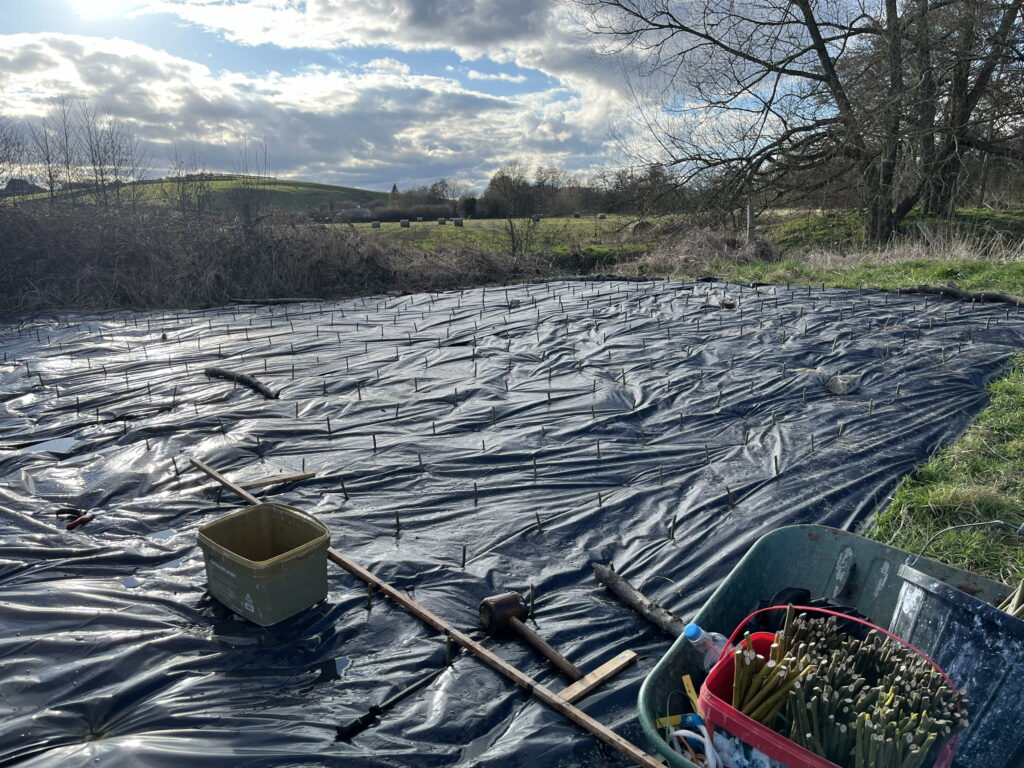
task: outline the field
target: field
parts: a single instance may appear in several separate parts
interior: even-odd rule
[[[329,207],[333,204],[335,210],[357,206],[365,206],[376,200],[387,198],[387,193],[348,187],[285,179],[270,179],[267,183],[268,207],[275,210],[288,211],[302,211],[317,210],[323,205]],[[122,199],[138,193],[140,203],[150,205],[172,205],[169,201],[175,195],[175,183],[163,180],[137,183],[121,190]],[[210,198],[210,208],[215,211],[227,212],[232,210],[232,193],[240,187],[240,181],[236,176],[212,176],[207,182]],[[96,195],[92,192],[73,193],[77,202],[88,204],[96,202]],[[31,200],[46,200],[48,195],[41,193],[25,198]]]
[[[614,214],[600,220],[595,214],[578,217],[545,217],[535,224],[517,220],[514,225],[526,240],[529,250],[549,255],[555,262],[564,263],[570,257],[568,267],[580,272],[610,270],[618,262],[644,254],[657,245],[658,238],[648,235],[633,234],[634,218]],[[506,219],[466,219],[461,229],[450,222],[442,226],[433,220],[411,221],[409,228],[402,228],[398,222],[382,222],[379,229],[372,229],[369,223],[354,224],[357,231],[407,251],[431,253],[468,247],[486,251],[509,251],[509,237]]]

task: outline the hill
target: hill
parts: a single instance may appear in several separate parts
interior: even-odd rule
[[[307,211],[312,209],[341,210],[347,208],[367,206],[374,201],[386,198],[388,193],[335,185],[288,179],[269,178],[267,182],[270,209],[285,211]],[[120,190],[109,190],[110,195],[138,192],[144,204],[165,205],[175,198],[175,182],[163,178],[124,185]],[[219,211],[232,211],[232,194],[242,182],[239,176],[226,175],[206,176],[204,180],[210,199],[210,208]],[[74,194],[80,203],[94,202],[96,195],[91,189],[60,193],[62,198]],[[29,195],[22,200],[46,200],[46,192]]]
[[[268,183],[269,189],[269,204],[272,209],[289,211],[318,209],[323,206],[337,210],[359,206],[365,207],[375,200],[386,199],[387,193],[342,186],[287,179],[270,179]],[[238,177],[220,177],[210,181],[212,208],[219,210],[231,209],[231,191],[239,185]],[[158,181],[146,185],[153,188],[155,197],[166,197],[170,182]]]

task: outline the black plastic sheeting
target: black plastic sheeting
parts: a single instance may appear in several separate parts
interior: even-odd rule
[[[271,629],[246,623],[208,596],[195,530],[237,503],[187,465],[196,456],[237,480],[308,469],[318,478],[278,490],[272,498],[313,512],[332,529],[333,545],[462,629],[475,628],[481,598],[535,584],[538,631],[586,672],[626,648],[640,652],[641,661],[580,702],[585,711],[643,745],[634,710],[638,684],[670,643],[596,585],[588,563],[614,561],[617,570],[682,616],[697,608],[757,536],[789,522],[854,527],[886,502],[901,475],[960,433],[986,402],[985,387],[1020,347],[1024,325],[1012,309],[891,293],[697,283],[570,281],[450,293],[182,312],[67,314],[31,318],[2,327],[0,444],[0,765],[207,766],[331,765],[374,766],[621,765],[624,760],[468,656],[350,743],[334,743],[335,727],[445,662],[444,639],[378,595],[368,611],[366,586],[331,565],[328,600]],[[565,683],[547,663],[513,640],[487,640],[506,659],[557,690]],[[252,373],[282,393],[276,401],[202,374],[208,364]],[[827,394],[824,381],[836,373],[862,375],[860,390],[844,397]],[[70,533],[56,512],[70,508],[95,514],[94,521]]]

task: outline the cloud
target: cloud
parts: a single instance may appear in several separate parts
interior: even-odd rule
[[[407,75],[411,73],[411,68],[406,64],[398,61],[392,58],[379,58],[369,61],[364,67],[366,70],[392,74]]]
[[[483,81],[504,81],[514,83],[523,83],[526,79],[526,75],[514,75],[503,73],[490,74],[471,69],[467,73],[468,79]]]
[[[602,111],[607,120],[628,108],[622,62],[630,63],[631,54],[624,52],[617,57],[600,56],[598,39],[588,35],[568,4],[554,0],[368,0],[250,0],[244,4],[233,0],[151,0],[141,13],[167,13],[217,33],[238,44],[331,50],[386,45],[399,51],[451,50],[468,62],[484,58],[542,72],[584,97],[592,112]]]
[[[553,88],[512,96],[496,96],[467,88],[454,77],[416,74],[395,58],[382,58],[346,69],[311,66],[293,72],[261,74],[211,70],[207,65],[126,40],[42,33],[0,36],[0,102],[7,117],[39,119],[60,94],[86,99],[126,123],[146,143],[158,168],[165,162],[173,145],[193,145],[211,169],[232,170],[244,137],[266,137],[272,170],[278,174],[387,190],[394,181],[402,187],[447,177],[467,181],[481,188],[496,167],[513,158],[583,169],[606,149],[606,125],[587,111],[592,107],[581,94],[565,88]]]

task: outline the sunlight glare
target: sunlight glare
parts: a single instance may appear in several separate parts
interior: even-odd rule
[[[127,4],[126,0],[70,0],[73,12],[81,17],[89,19],[108,18],[119,14],[124,11]]]

